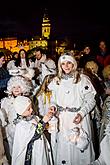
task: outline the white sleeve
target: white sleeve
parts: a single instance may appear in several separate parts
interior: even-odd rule
[[[0,116],[1,124],[3,127],[7,125],[6,118],[6,117],[3,112],[5,110],[1,109],[0,110]]]
[[[8,101],[8,99],[6,97],[2,99],[1,102],[1,108],[4,109],[5,109],[6,113],[8,113],[7,110],[9,106]]]
[[[29,60],[29,68],[33,69],[35,67],[35,63],[33,61]]]
[[[56,66],[54,61],[52,60],[48,60],[46,63],[46,64],[48,67],[48,68],[52,69],[56,69]]]
[[[1,105],[0,114],[0,118],[2,122],[2,126],[6,126],[7,125],[7,121],[6,123],[8,117],[7,116],[8,112],[7,111],[9,108],[8,102],[7,98],[3,98],[1,101]]]
[[[8,62],[7,66],[7,70],[14,69],[16,68],[14,60],[12,60]]]
[[[81,93],[83,101],[83,104],[81,106],[81,110],[79,112],[82,116],[83,117],[87,115],[88,113],[92,111],[96,104],[95,97],[96,92],[90,80],[86,77],[85,76],[82,82]]]

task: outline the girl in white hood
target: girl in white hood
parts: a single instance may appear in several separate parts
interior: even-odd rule
[[[52,80],[48,86],[49,90],[51,90],[52,91],[51,104],[50,108],[54,107],[58,112],[57,116],[56,116],[58,120],[57,125],[58,123],[57,127],[53,127],[54,121],[50,122],[50,129],[52,144],[53,153],[55,162],[55,165],[67,164],[68,165],[86,165],[95,159],[92,137],[91,125],[89,113],[92,111],[96,103],[95,100],[95,96],[96,92],[90,80],[86,75],[80,74],[77,70],[77,63],[73,56],[69,54],[65,54],[60,56],[58,63],[58,75]],[[56,121],[55,119],[55,123],[56,125]],[[58,127],[57,132],[56,130]]]

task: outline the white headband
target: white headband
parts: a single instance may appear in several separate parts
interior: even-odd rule
[[[76,69],[77,67],[77,63],[74,57],[70,55],[64,54],[65,55],[61,55],[59,59],[59,62],[62,63],[66,61],[69,61],[74,64],[74,68]]]
[[[14,108],[16,112],[20,115],[22,115],[22,114],[31,103],[31,101],[28,97],[22,96],[17,96],[14,101]]]

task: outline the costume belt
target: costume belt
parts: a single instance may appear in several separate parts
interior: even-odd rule
[[[58,111],[62,112],[63,111],[76,112],[78,112],[81,108],[82,107],[76,108],[77,107],[70,108],[68,107],[64,108],[61,106],[57,105]]]

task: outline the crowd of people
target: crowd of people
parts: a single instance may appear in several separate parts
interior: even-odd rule
[[[79,55],[80,57],[77,59],[74,54],[70,51],[61,54],[56,61],[55,61],[40,48],[34,49],[33,56],[27,59],[27,53],[23,48],[18,52],[20,53],[14,52],[11,60],[7,63],[5,63],[5,55],[0,51],[0,165],[64,165],[62,164],[71,165],[109,165],[110,145],[110,89],[110,53],[106,44],[105,41],[100,41],[99,46],[99,50],[94,55],[90,46],[86,45]]]

